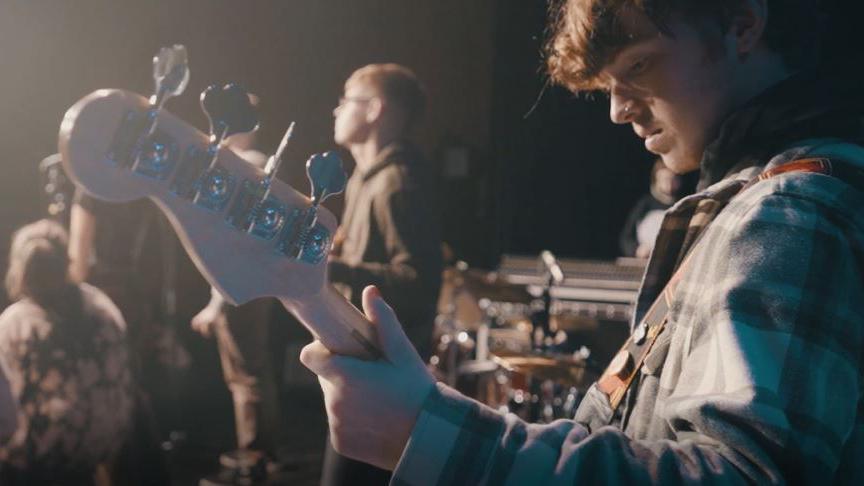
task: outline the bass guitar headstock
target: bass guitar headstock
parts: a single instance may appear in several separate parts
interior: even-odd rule
[[[308,198],[274,178],[286,145],[294,129],[291,123],[278,149],[262,171],[221,144],[227,136],[256,129],[259,121],[246,92],[236,85],[212,86],[201,94],[201,104],[210,121],[210,133],[206,135],[162,108],[166,100],[183,92],[189,79],[185,49],[180,46],[162,50],[154,59],[155,93],[148,99],[123,90],[99,90],[83,98],[68,110],[60,127],[59,148],[66,171],[77,184],[96,197],[116,203],[148,197],[166,214],[194,263],[208,281],[231,303],[240,304],[261,296],[275,296],[332,352],[369,359],[379,358],[374,329],[362,314],[326,283],[326,261],[336,227],[336,218],[319,204],[325,199],[344,190],[346,176],[336,154],[313,155],[306,164],[312,192]]]
[[[188,77],[181,67],[168,68],[154,60],[154,71],[169,72],[157,77],[157,93],[149,99],[121,90],[99,90],[85,97],[68,110],[61,125],[59,145],[64,165],[73,180],[97,198],[117,202],[149,197],[165,211],[202,274],[230,301],[239,304],[260,296],[295,298],[319,292],[324,283],[326,258],[336,225],[335,217],[319,205],[323,199],[344,189],[345,175],[339,159],[333,154],[313,155],[306,166],[312,184],[311,199],[273,178],[282,153],[273,156],[265,172],[252,165],[221,144],[228,135],[257,129],[257,116],[244,90],[236,85],[212,86],[203,92],[200,101],[212,124],[208,136],[161,108],[167,94],[175,94]],[[289,130],[279,152],[290,136]]]

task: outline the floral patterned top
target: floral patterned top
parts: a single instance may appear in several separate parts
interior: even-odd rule
[[[19,405],[16,431],[7,443],[0,445],[0,460],[18,468],[43,471],[87,470],[112,457],[122,446],[129,432],[133,403],[132,383],[125,334],[125,323],[119,310],[103,292],[87,284],[81,284],[82,310],[76,319],[64,318],[26,298],[8,307],[0,316],[0,358],[7,372],[12,394]]]

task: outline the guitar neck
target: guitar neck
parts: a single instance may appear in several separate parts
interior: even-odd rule
[[[374,327],[359,310],[350,303],[332,285],[326,284],[318,294],[304,296],[302,300],[279,298],[284,307],[290,312],[326,347],[333,353],[371,360],[379,359],[383,355],[377,346],[377,339]]]

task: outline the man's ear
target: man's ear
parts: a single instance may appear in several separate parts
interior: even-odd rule
[[[763,37],[768,17],[768,13],[767,0],[742,0],[734,10],[730,25],[730,30],[729,34],[734,38],[736,49],[736,53],[740,59],[746,57],[756,49]]]
[[[381,117],[385,109],[385,105],[383,101],[380,97],[374,97],[369,100],[366,112],[366,121],[370,123],[378,121]]]

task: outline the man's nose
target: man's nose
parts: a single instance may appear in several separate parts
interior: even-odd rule
[[[636,108],[636,103],[632,97],[622,95],[613,92],[610,96],[610,118],[613,123],[620,124],[630,123],[634,119]]]

